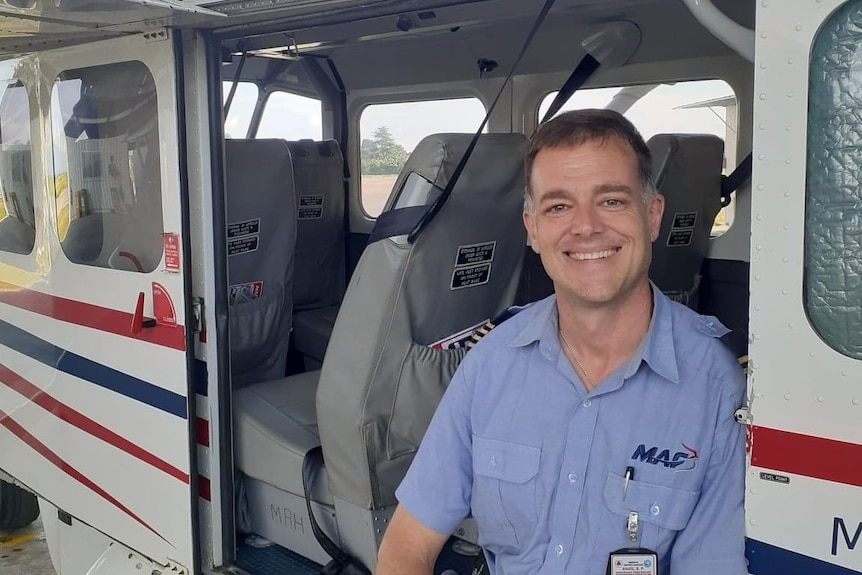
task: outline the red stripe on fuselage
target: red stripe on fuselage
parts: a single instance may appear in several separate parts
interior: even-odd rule
[[[133,314],[78,301],[51,295],[1,282],[0,302],[25,310],[62,321],[178,350],[185,351],[185,326],[156,325],[142,330],[137,334],[132,334],[131,329]],[[135,301],[130,301],[131,308]]]
[[[170,543],[139,517],[107,492],[66,462],[26,430],[6,413],[0,409],[0,424],[6,428],[51,463],[65,473],[110,503],[164,541]]]
[[[751,426],[752,464],[758,467],[850,485],[862,487],[862,445],[756,426]]]
[[[190,476],[179,469],[140,447],[61,402],[7,367],[0,364],[0,382],[64,421],[101,440],[166,473],[187,484]]]

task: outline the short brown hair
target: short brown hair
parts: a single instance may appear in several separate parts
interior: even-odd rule
[[[643,138],[631,122],[616,111],[602,109],[583,109],[560,114],[538,128],[532,138],[525,162],[526,187],[525,192],[525,208],[532,206],[531,178],[533,165],[537,154],[544,148],[574,147],[592,141],[605,141],[611,138],[615,138],[629,145],[637,158],[638,170],[644,193],[644,199],[647,200],[657,192],[652,181],[651,162],[651,153]]]

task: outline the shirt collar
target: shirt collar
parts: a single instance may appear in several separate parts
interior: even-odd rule
[[[679,383],[679,374],[673,338],[673,316],[669,299],[650,281],[653,298],[653,311],[648,330],[643,341],[634,355],[624,368],[624,379],[635,373],[642,362],[646,362],[655,373],[674,383]],[[555,295],[535,303],[536,310],[532,318],[511,341],[510,347],[524,347],[537,341],[540,345],[540,351],[550,357],[551,353],[559,348],[557,333],[558,320]]]

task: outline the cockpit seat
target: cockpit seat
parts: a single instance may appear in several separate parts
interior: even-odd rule
[[[284,378],[292,318],[294,253],[296,238],[296,213],[292,164],[287,142],[280,140],[251,140],[231,139],[225,141],[227,239],[232,381],[235,388],[268,380]]]
[[[335,140],[321,141],[302,140],[288,143],[292,157],[295,185],[297,234],[294,270],[294,311],[292,343],[306,361],[306,365],[318,368],[322,362],[345,289],[345,234],[344,227],[345,203],[343,162],[340,148]]]
[[[696,310],[698,305],[698,292],[702,266],[707,254],[712,226],[721,207],[721,190],[724,143],[718,136],[704,134],[659,134],[649,139],[648,144],[651,151],[653,179],[659,192],[665,197],[665,210],[658,238],[653,244],[650,278],[668,296]]]

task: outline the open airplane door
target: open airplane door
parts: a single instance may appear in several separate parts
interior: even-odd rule
[[[751,370],[749,383],[752,423],[749,441],[751,456],[746,498],[749,571],[754,575],[802,574],[847,575],[862,573],[862,387],[862,292],[860,288],[859,201],[860,116],[859,46],[862,42],[862,2],[826,0],[776,8],[759,3],[755,76],[755,119],[752,193]]]
[[[8,214],[30,212],[35,233],[31,250],[0,250],[0,468],[41,497],[54,516],[44,520],[60,533],[48,533],[49,538],[70,537],[75,528],[103,533],[175,573],[197,572],[197,496],[209,486],[199,484],[196,469],[196,430],[203,422],[195,416],[191,331],[187,195],[182,185],[183,153],[180,149],[177,63],[171,31],[162,30],[26,56],[0,64],[0,86],[7,86],[0,107],[0,175]],[[17,178],[12,154],[26,152],[31,201],[9,201],[10,183]],[[8,128],[11,117],[29,119],[17,140]],[[13,103],[8,86],[23,90]],[[65,563],[52,547],[55,565]]]

